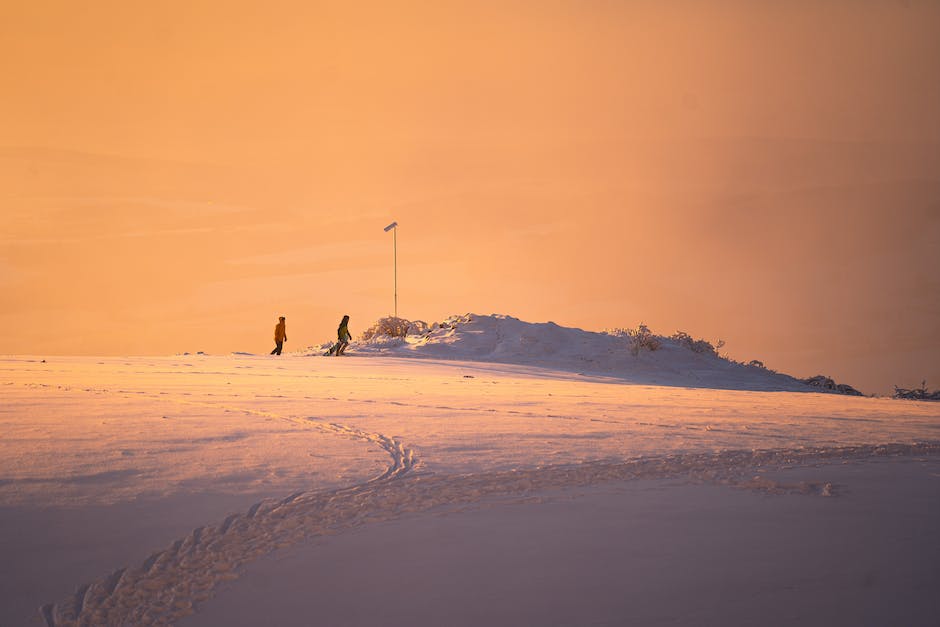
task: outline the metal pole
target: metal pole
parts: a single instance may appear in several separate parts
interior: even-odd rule
[[[397,228],[395,228],[393,235],[394,257],[394,307],[395,317],[398,318],[397,311]]]
[[[394,221],[384,228],[385,233],[391,230],[394,231],[393,236],[393,243],[394,275],[394,317],[398,318],[397,309],[397,229],[398,223]]]

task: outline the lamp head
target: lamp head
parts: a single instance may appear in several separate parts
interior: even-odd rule
[[[397,221],[395,221],[388,225],[389,226],[384,227],[384,231],[387,232],[398,226],[398,225]]]

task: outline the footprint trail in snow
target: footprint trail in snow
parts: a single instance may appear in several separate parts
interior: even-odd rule
[[[200,527],[162,551],[154,553],[138,567],[121,568],[96,581],[79,587],[74,595],[40,609],[48,627],[114,625],[169,625],[194,612],[196,605],[209,599],[218,584],[236,578],[238,568],[257,558],[315,536],[337,533],[366,523],[396,519],[408,513],[425,511],[437,507],[472,503],[488,497],[520,495],[535,491],[570,486],[584,486],[606,481],[645,478],[685,477],[695,481],[715,482],[746,489],[806,494],[826,497],[836,495],[838,488],[825,481],[789,486],[753,480],[745,473],[759,467],[771,468],[888,456],[940,455],[940,442],[764,450],[745,450],[667,455],[614,462],[586,462],[520,470],[457,475],[411,473],[418,463],[412,449],[394,438],[337,424],[280,416],[268,412],[231,408],[257,415],[286,419],[344,436],[376,443],[390,455],[392,461],[384,473],[368,481],[345,488],[294,493],[284,499],[258,502],[245,513],[231,515],[215,525]]]
[[[337,423],[322,423],[313,418],[297,418],[259,410],[145,394],[159,401],[241,412],[257,416],[285,420],[324,432],[377,444],[389,454],[391,462],[382,474],[358,485],[329,491],[296,492],[280,500],[266,500],[256,503],[244,514],[232,514],[216,525],[196,528],[190,535],[151,555],[138,568],[120,568],[99,580],[79,587],[73,595],[61,601],[43,606],[40,611],[48,627],[142,624],[167,625],[191,613],[195,603],[208,599],[213,588],[221,582],[235,577],[235,568],[276,549],[291,545],[307,536],[326,532],[338,522],[355,523],[362,508],[354,509],[352,517],[344,516],[340,510],[357,501],[362,493],[374,490],[375,485],[396,480],[415,468],[417,461],[414,451],[395,438],[378,433],[372,433]],[[88,388],[89,392],[111,392],[107,390]],[[134,394],[121,390],[120,395]]]

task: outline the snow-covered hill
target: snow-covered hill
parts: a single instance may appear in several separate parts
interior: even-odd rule
[[[658,345],[656,350],[633,350],[634,340],[625,332],[593,332],[558,325],[553,322],[534,323],[499,314],[485,315],[468,314],[446,318],[443,322],[431,324],[385,319],[368,330],[360,341],[353,342],[347,354],[374,354],[468,361],[481,361],[542,367],[582,374],[611,376],[639,383],[769,391],[816,391],[795,378],[754,365],[745,365],[721,356],[709,347],[700,351],[693,350],[690,342],[663,336],[651,336]],[[322,354],[330,345],[326,344],[307,351],[312,355]],[[387,331],[400,333],[408,329],[405,336],[388,335]]]

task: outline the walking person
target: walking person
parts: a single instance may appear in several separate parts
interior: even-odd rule
[[[286,317],[281,316],[278,323],[275,328],[274,335],[276,346],[270,353],[272,355],[281,355],[283,343],[287,341],[286,330]]]
[[[349,316],[345,314],[338,328],[338,342],[335,349],[335,355],[338,356],[343,355],[346,348],[352,338],[351,334],[348,329]]]

